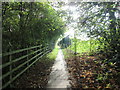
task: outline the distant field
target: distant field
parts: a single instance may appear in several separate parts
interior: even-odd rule
[[[77,39],[76,42],[76,44],[77,52],[80,53],[93,51],[97,51],[96,50],[99,44],[98,43],[96,40],[94,40],[82,41]],[[75,43],[74,45],[75,40],[72,40],[72,45],[67,48],[74,51],[75,49]],[[91,43],[91,44],[90,45],[90,43]],[[90,51],[90,49],[91,49],[91,50]]]

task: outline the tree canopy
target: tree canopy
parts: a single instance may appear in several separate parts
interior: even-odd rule
[[[119,4],[119,2],[90,2],[88,3],[84,2],[86,3],[81,3],[78,5],[79,11],[80,9],[79,13],[83,15],[80,15],[79,19],[79,23],[78,24],[79,30],[80,30],[87,33],[89,37],[94,38],[99,41],[100,45],[99,46],[99,51],[104,51],[104,53],[109,55],[114,54],[112,55],[119,54],[120,54],[120,43],[119,45],[120,41],[120,19],[118,15],[120,11],[118,8]]]
[[[7,52],[10,47],[13,51],[14,50],[27,47],[36,45],[40,44],[44,45],[48,44],[54,47],[56,41],[59,37],[60,35],[64,33],[65,29],[65,23],[61,20],[63,19],[59,17],[59,13],[52,8],[48,3],[34,2],[3,2],[2,5],[2,16],[3,38],[3,52]]]

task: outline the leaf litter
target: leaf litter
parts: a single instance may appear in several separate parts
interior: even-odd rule
[[[70,83],[72,87],[72,88],[89,89],[94,89],[92,90],[101,89],[106,89],[106,88],[114,90],[119,90],[120,88],[120,76],[119,78],[120,74],[120,69],[116,69],[115,66],[112,67],[107,64],[103,63],[101,59],[101,58],[103,59],[102,55],[97,55],[91,56],[85,54],[78,56],[78,55],[76,56],[67,58],[66,61],[69,74],[69,77]]]

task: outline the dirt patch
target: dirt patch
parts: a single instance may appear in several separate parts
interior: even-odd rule
[[[52,61],[44,59],[45,60],[41,60],[39,61],[34,65],[26,72],[19,78],[16,80],[14,84],[15,88],[45,88],[47,84],[48,80],[48,77],[51,71],[51,68],[54,62],[55,61]]]

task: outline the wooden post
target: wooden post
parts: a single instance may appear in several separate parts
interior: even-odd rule
[[[45,52],[48,48],[48,45],[47,44],[44,50]],[[50,48],[51,50],[51,47]]]
[[[90,31],[90,54],[91,52],[91,45],[92,47],[91,42],[91,28]]]
[[[76,30],[74,33],[74,45],[75,57],[77,53],[77,49],[76,42],[77,42],[76,39]]]
[[[28,56],[27,57],[27,61],[29,60],[29,56]],[[27,56],[28,54],[29,52],[27,49]],[[27,64],[27,66],[29,66],[29,61]],[[28,49],[28,46],[27,47]]]
[[[71,52],[72,50],[72,42],[70,41],[71,42],[70,47],[70,53],[73,53]]]
[[[38,49],[38,47],[36,47],[35,50],[36,52]],[[37,51],[35,55],[39,54],[38,53]],[[35,62],[34,66],[36,64]],[[37,58],[36,57],[36,59],[37,59]]]
[[[45,45],[45,49],[43,51],[43,55],[44,53],[47,49],[47,45]]]
[[[11,73],[12,69],[12,55],[10,53],[9,57],[10,67],[9,65],[10,76],[10,80],[12,80],[12,71]],[[10,87],[12,87],[12,84],[10,82]],[[11,52],[11,49],[9,49],[9,52]]]
[[[92,40],[91,42],[91,36],[90,39],[90,52],[91,54],[91,50],[92,42],[91,44]]]

